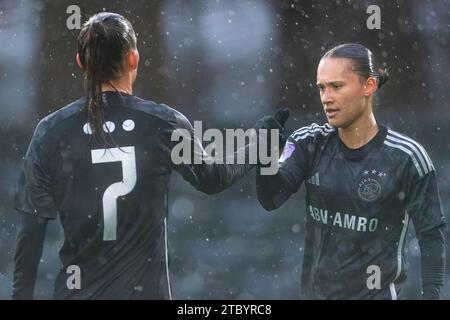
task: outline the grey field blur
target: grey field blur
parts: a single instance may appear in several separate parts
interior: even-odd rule
[[[375,98],[375,114],[381,122],[412,137],[424,145],[436,167],[444,212],[449,220],[450,198],[450,89],[450,1],[375,1],[337,0],[333,1],[193,0],[118,1],[34,0],[24,1],[0,0],[0,299],[10,299],[16,231],[18,216],[12,206],[22,158],[39,119],[83,95],[81,73],[75,62],[77,30],[67,28],[67,8],[71,5],[80,6],[83,22],[91,15],[102,10],[117,12],[129,19],[137,32],[140,63],[134,94],[143,98],[167,104],[183,112],[191,121],[202,120],[204,128],[248,128],[259,118],[281,106],[292,110],[287,126],[288,133],[302,126],[315,122],[322,124],[325,120],[315,84],[316,68],[321,56],[335,44],[358,41],[372,50],[379,62],[388,68],[391,78]],[[303,255],[305,208],[303,188],[278,210],[268,213],[257,202],[253,171],[245,179],[218,195],[208,196],[196,191],[177,174],[173,173],[169,199],[169,219],[170,274],[175,299],[298,299]],[[51,299],[53,281],[60,265],[58,253],[63,235],[58,222],[49,223],[35,294],[36,299]],[[405,297],[412,299],[420,298],[420,252],[411,224],[406,246],[408,276]],[[381,10],[381,29],[369,30],[366,25],[368,5],[378,5]],[[443,297],[450,300],[450,273],[447,269]]]

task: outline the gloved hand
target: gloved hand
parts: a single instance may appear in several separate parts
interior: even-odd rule
[[[255,124],[254,128],[257,130],[262,129],[279,129],[281,134],[281,132],[284,131],[284,125],[290,114],[290,111],[286,108],[282,108],[284,109],[279,109],[271,116],[265,116],[257,121]]]
[[[287,108],[279,109],[271,116],[264,116],[255,123],[254,130],[255,128],[259,137],[259,130],[264,129],[268,130],[266,144],[271,145],[270,136],[271,138],[270,129],[278,129],[279,145],[279,149],[282,150],[286,141],[286,137],[284,135],[284,127],[285,123],[290,115],[290,111]]]
[[[284,147],[284,145],[287,139],[284,134],[284,125],[288,118],[290,114],[289,110],[285,108],[279,109],[271,116],[265,116],[256,122],[254,128],[256,131],[258,138],[258,148],[265,148],[266,152],[272,156],[273,155],[277,161]],[[271,164],[263,164],[258,156],[258,162],[260,167],[266,167]],[[271,129],[276,129],[279,133],[273,137],[272,137]],[[273,142],[272,138],[278,139]],[[266,131],[264,135],[264,130]]]

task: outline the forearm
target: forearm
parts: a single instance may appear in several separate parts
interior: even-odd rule
[[[439,299],[442,285],[443,287],[443,282],[445,270],[445,239],[442,226],[441,226],[422,233],[418,236],[421,253],[422,275],[423,299]]]
[[[248,160],[251,148],[247,145],[222,161],[224,163],[204,163],[194,168],[194,171],[197,177],[198,182],[197,189],[208,194],[215,194],[229,187],[242,178],[257,164],[250,164]]]
[[[285,109],[280,109],[272,116],[266,116],[256,122],[254,127],[255,131],[251,132],[249,137],[246,133],[242,131],[245,136],[245,140],[249,138],[250,142],[236,151],[227,155],[223,158],[217,156],[217,154],[213,157],[204,150],[200,140],[195,138],[196,136],[192,126],[186,118],[177,112],[175,115],[175,127],[170,140],[177,141],[184,140],[183,147],[191,145],[187,154],[191,156],[186,160],[184,150],[182,157],[180,153],[181,148],[176,145],[172,146],[172,160],[175,169],[181,173],[185,180],[189,181],[196,189],[208,194],[215,194],[229,187],[239,180],[254,167],[258,165],[270,166],[266,170],[272,171],[277,163],[280,143],[273,139],[284,140],[279,130],[283,131],[283,126],[289,115],[289,111]],[[264,155],[260,149],[263,143],[265,149],[269,154]],[[242,141],[237,135],[230,138],[233,139],[238,138],[238,141]],[[217,148],[223,148],[223,144],[219,143]],[[193,159],[193,164],[186,163]],[[272,147],[267,151],[269,145]]]
[[[15,266],[14,269],[14,274],[12,298],[16,300],[28,299],[32,299],[34,290],[36,277],[38,266],[42,253],[46,227],[47,223],[46,219],[37,217],[27,213],[21,213],[20,221],[16,244],[16,249],[14,259]]]
[[[274,175],[263,175],[259,172],[257,173],[256,180],[256,187],[258,199],[262,206],[267,210],[273,210],[278,208],[288,199],[291,194],[295,192],[293,189],[291,184],[287,178],[283,175],[281,171],[279,171]]]

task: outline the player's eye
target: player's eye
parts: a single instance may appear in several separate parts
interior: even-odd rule
[[[338,89],[342,87],[343,86],[338,84],[334,84],[332,85],[333,89]]]

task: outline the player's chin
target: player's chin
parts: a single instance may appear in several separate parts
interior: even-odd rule
[[[333,118],[327,118],[328,122],[329,125],[335,128],[338,128],[343,126],[344,125],[343,121],[339,121],[339,119]]]

